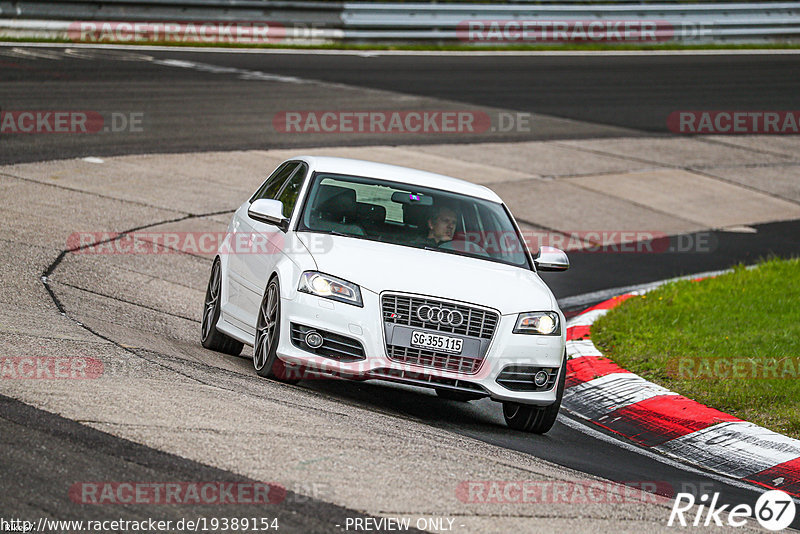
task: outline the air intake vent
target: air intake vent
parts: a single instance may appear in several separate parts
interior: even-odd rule
[[[506,366],[497,377],[496,382],[507,389],[515,391],[528,391],[532,392],[541,391],[548,391],[554,387],[559,371],[559,367],[545,367],[521,365]],[[541,386],[537,386],[535,382],[535,375],[541,371],[547,373],[547,379],[545,384]]]
[[[358,340],[323,330],[318,329],[292,323],[290,326],[292,344],[305,351],[336,360],[344,362],[351,362],[365,359],[365,352],[362,345]],[[315,348],[309,345],[306,341],[306,336],[311,330],[322,336],[322,344]]]

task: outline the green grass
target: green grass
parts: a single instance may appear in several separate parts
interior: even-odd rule
[[[667,284],[641,297],[630,298],[594,323],[591,334],[592,341],[607,356],[623,367],[651,381],[704,404],[794,438],[800,438],[800,259],[788,260],[771,259],[752,270],[739,266],[731,273],[698,282],[684,281]]]
[[[737,44],[683,44],[675,42],[649,44],[609,43],[570,43],[546,45],[508,44],[493,45],[451,44],[379,44],[333,43],[311,44],[265,43],[259,44],[149,41],[145,42],[115,42],[105,40],[99,43],[86,42],[89,44],[102,44],[134,46],[172,46],[177,48],[186,47],[273,49],[368,50],[449,51],[470,51],[474,52],[503,51],[633,51],[684,50],[767,50],[800,49],[800,42],[785,42]],[[79,43],[68,39],[20,38],[0,36],[0,42],[29,43]]]

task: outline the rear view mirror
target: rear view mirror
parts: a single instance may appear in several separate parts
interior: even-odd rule
[[[285,232],[288,228],[289,221],[283,215],[283,205],[280,201],[272,199],[258,199],[253,202],[248,209],[248,216],[253,219],[269,224],[273,224],[277,226]]]
[[[404,204],[411,204],[423,206],[433,206],[433,196],[425,195],[414,193],[408,193],[397,191],[392,194],[391,200],[394,202]]]
[[[541,246],[538,253],[534,259],[534,263],[537,269],[541,271],[563,271],[568,269],[570,264],[567,256],[565,252],[557,248],[546,246]]]

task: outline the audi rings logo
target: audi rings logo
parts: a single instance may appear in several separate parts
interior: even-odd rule
[[[456,310],[451,310],[434,306],[424,305],[418,308],[417,317],[423,322],[427,322],[437,324],[444,326],[457,327],[463,324],[464,320],[463,314]]]

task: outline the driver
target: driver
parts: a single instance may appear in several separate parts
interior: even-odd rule
[[[434,209],[427,221],[428,230],[427,241],[433,246],[438,246],[453,239],[458,219],[457,213],[451,208],[447,206],[439,206]]]

